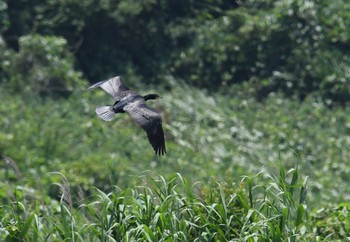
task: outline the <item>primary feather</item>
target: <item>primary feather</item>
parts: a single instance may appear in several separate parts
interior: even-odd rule
[[[122,77],[118,76],[107,80],[99,82],[90,86],[88,89],[93,89],[99,87],[103,89],[105,91],[112,96],[115,101],[119,101],[125,97],[130,95],[137,94],[133,92],[123,83]]]

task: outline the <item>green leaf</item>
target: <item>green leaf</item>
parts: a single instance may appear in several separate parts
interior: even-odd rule
[[[28,218],[25,224],[24,223],[24,227],[21,229],[20,236],[21,239],[25,238],[26,235],[31,225],[34,218],[35,218],[35,214],[31,214]]]
[[[298,227],[303,223],[303,219],[305,211],[304,206],[301,204],[299,204],[297,210],[296,225]]]
[[[144,224],[143,227],[144,233],[146,237],[149,242],[157,241],[156,237],[152,231],[148,226]]]

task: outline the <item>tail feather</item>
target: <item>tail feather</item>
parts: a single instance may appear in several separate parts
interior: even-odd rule
[[[113,117],[116,113],[113,111],[112,106],[98,106],[95,111],[99,118],[100,118],[105,121],[111,121]]]

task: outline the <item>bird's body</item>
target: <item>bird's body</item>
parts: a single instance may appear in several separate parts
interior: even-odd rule
[[[139,124],[146,132],[149,140],[156,154],[160,155],[164,155],[166,151],[161,115],[157,112],[146,106],[145,103],[147,100],[159,98],[159,95],[155,94],[150,94],[142,96],[130,90],[122,81],[121,77],[117,76],[106,81],[99,82],[89,87],[89,89],[100,87],[113,97],[115,103],[110,106],[97,106],[96,111],[97,115],[102,119],[110,122],[115,114],[127,112],[135,122]]]
[[[113,106],[113,111],[117,113],[122,113],[126,111],[123,109],[128,107],[126,106],[135,105],[136,105],[140,103],[145,102],[140,99],[143,98],[139,95],[134,95],[136,96],[132,96],[126,97],[119,101],[116,101]]]

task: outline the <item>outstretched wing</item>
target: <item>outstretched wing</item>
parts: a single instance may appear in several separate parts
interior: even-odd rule
[[[162,127],[162,122],[161,115],[155,111],[151,109],[144,104],[142,104],[135,106],[133,105],[129,107],[126,106],[124,109],[132,118],[135,122],[139,124],[147,133],[148,139],[154,150],[156,154],[160,155],[164,155],[166,152],[164,133]]]
[[[95,88],[100,87],[113,97],[114,100],[116,101],[120,101],[126,94],[125,92],[130,90],[123,82],[122,77],[118,76],[117,76],[107,80],[96,83],[90,86],[88,89],[92,89]]]

